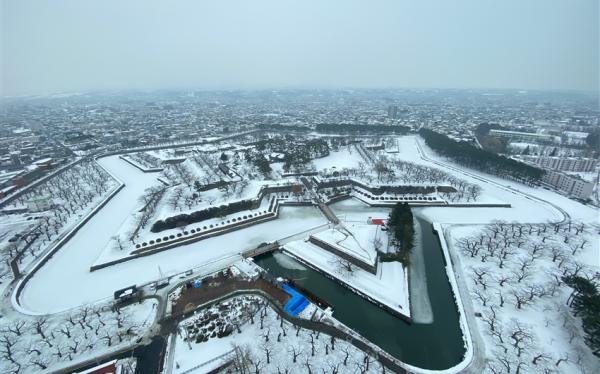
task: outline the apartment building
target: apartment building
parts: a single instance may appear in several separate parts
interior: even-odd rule
[[[542,182],[572,197],[583,199],[589,198],[593,191],[594,183],[584,180],[577,176],[566,174],[559,171],[551,170],[546,170],[546,173],[542,180]]]
[[[589,172],[594,171],[598,161],[594,159],[588,158],[564,157],[538,156],[531,156],[527,155],[520,157],[525,161],[539,166],[545,169],[549,169],[561,171],[574,172]]]

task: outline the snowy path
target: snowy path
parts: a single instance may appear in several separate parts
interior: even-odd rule
[[[315,207],[283,207],[279,219],[252,226],[229,234],[212,238],[92,272],[89,268],[127,217],[140,206],[136,199],[146,188],[158,183],[155,173],[144,173],[114,156],[98,161],[106,168],[125,183],[125,187],[31,278],[24,288],[20,299],[22,307],[33,312],[42,313],[53,313],[62,311],[104,298],[110,298],[115,290],[135,284],[143,284],[160,278],[159,266],[163,274],[175,274],[202,264],[218,264],[222,269],[239,258],[234,255],[246,249],[255,247],[262,242],[274,240],[325,224],[326,220]]]
[[[494,220],[501,220],[527,222],[546,222],[550,220],[555,221],[571,218],[591,222],[597,219],[598,211],[571,200],[554,192],[539,188],[529,187],[519,183],[503,179],[459,166],[440,157],[415,137],[403,137],[400,156],[414,162],[437,168],[449,169],[468,182],[480,185],[485,195],[489,195],[511,204],[512,208],[453,208],[429,207],[424,209],[424,215],[434,222],[484,224]]]
[[[425,259],[423,250],[413,250],[410,255],[410,261],[409,274],[410,280],[409,285],[410,305],[413,322],[421,324],[429,324],[433,323],[434,317],[427,285],[427,278],[425,264]],[[422,229],[419,220],[415,220],[416,227],[415,232],[416,233],[415,248],[420,248],[422,241]]]
[[[144,173],[115,156],[99,159],[100,164],[124,183],[125,187],[118,193],[85,225],[54,255],[52,259],[37,272],[25,287],[21,298],[23,306],[40,311],[56,311],[51,305],[56,305],[58,292],[70,294],[59,297],[64,301],[69,300],[75,294],[86,294],[91,296],[83,298],[82,302],[88,302],[97,299],[88,287],[97,288],[92,285],[78,282],[87,277],[91,265],[123,223],[135,209],[139,207],[138,198],[146,188],[159,183],[156,179],[157,174],[151,173]]]

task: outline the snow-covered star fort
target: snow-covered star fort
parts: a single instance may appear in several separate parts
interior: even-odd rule
[[[437,154],[420,135],[353,136],[313,133],[299,138],[258,129],[224,137],[116,151],[80,158],[24,191],[18,197],[3,201],[3,208],[16,213],[0,217],[3,235],[11,235],[11,227],[26,224],[28,231],[11,242],[11,260],[2,261],[2,372],[82,371],[99,361],[147,354],[146,369],[174,373],[210,372],[228,367],[241,372],[289,373],[306,372],[480,372],[485,368],[518,370],[520,361],[533,371],[592,372],[598,361],[583,344],[581,326],[568,310],[572,290],[563,283],[570,276],[592,276],[599,271],[597,210],[551,191],[469,169]],[[412,229],[399,233],[393,210],[408,209]],[[412,249],[403,257],[398,254],[410,230]]]

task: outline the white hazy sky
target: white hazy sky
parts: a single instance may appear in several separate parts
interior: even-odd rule
[[[409,87],[506,88],[599,90],[599,0],[414,0],[410,1],[392,0],[226,0],[164,1],[142,0],[3,0],[2,5],[1,31],[2,95],[36,94],[53,92],[112,89],[151,89],[162,88],[235,89],[300,87],[309,88]]]

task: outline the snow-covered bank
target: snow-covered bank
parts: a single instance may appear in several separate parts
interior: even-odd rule
[[[429,295],[427,284],[427,278],[424,255],[422,247],[422,229],[419,220],[415,220],[415,231],[414,250],[411,251],[410,258],[410,265],[408,269],[409,275],[409,284],[410,306],[414,323],[425,324],[429,324],[433,322],[434,317]]]
[[[284,250],[294,257],[303,261],[329,276],[339,281],[374,301],[407,318],[411,318],[408,290],[408,283],[407,274],[401,264],[397,262],[387,262],[379,263],[377,274],[372,274],[357,267],[350,272],[340,269],[339,258],[332,253],[322,249],[311,243],[299,240],[285,244]]]

